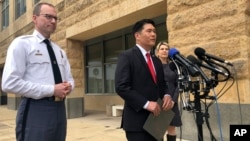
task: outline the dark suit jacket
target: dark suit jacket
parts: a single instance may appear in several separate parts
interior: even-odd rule
[[[157,79],[157,84],[155,84],[149,70],[146,62],[139,48],[136,46],[120,54],[117,65],[115,76],[115,83],[116,91],[119,96],[123,98],[125,102],[122,119],[122,123],[121,127],[127,131],[143,131],[143,126],[150,112],[144,109],[143,108],[147,101],[157,101],[158,98],[162,98],[164,95],[168,93],[166,84],[164,80],[164,74],[162,64],[158,58],[153,55],[151,55],[154,65],[156,71]]]

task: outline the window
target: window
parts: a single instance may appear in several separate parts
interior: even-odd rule
[[[85,59],[86,83],[85,81],[86,87],[86,95],[95,94],[115,94],[115,84],[114,79],[117,62],[119,54],[123,51],[130,48],[134,47],[135,43],[135,40],[131,32],[132,27],[128,27],[102,36],[97,38],[86,41],[84,51],[85,55]],[[158,37],[158,41],[162,40],[166,40],[167,36],[166,25],[166,15],[157,18],[156,22],[156,29]],[[160,22],[157,21],[158,19]]]
[[[117,63],[119,53],[123,50],[122,41],[122,36],[118,36],[118,37],[104,41],[104,69],[105,75],[104,81],[105,87],[105,93],[114,93],[115,91],[114,81],[114,77],[116,66],[116,61]]]
[[[19,18],[20,16],[26,12],[26,0],[15,0],[15,19]]]
[[[2,19],[2,27],[1,28],[2,30],[6,28],[9,24],[9,0],[4,0],[2,6],[2,17],[1,15]]]
[[[87,65],[86,69],[88,80],[87,84],[87,88],[88,92],[93,93],[102,93],[104,89],[103,83],[102,64],[102,43],[98,43],[96,44],[90,45],[86,48],[87,60]]]

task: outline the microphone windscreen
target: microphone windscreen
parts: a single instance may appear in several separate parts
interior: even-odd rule
[[[175,55],[179,53],[179,51],[177,49],[173,48],[172,48],[169,50],[169,54],[168,54],[170,58],[174,58]]]
[[[201,64],[201,61],[195,58],[194,56],[190,55],[186,58],[189,60],[193,63],[199,65]]]
[[[194,52],[199,59],[200,59],[204,58],[202,57],[205,56],[205,50],[201,48],[197,47],[199,48],[196,48]]]

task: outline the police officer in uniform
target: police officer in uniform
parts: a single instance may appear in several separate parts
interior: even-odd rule
[[[3,91],[16,94],[22,97],[17,114],[16,121],[16,141],[65,141],[66,137],[66,130],[67,125],[65,105],[64,100],[71,92],[74,86],[74,81],[70,69],[70,65],[65,52],[56,44],[50,40],[50,36],[56,29],[58,19],[56,10],[54,6],[48,3],[38,3],[34,8],[32,20],[35,26],[33,34],[31,35],[20,36],[13,40],[8,49],[2,80],[2,87]],[[54,59],[51,59],[51,55],[48,48],[52,48]],[[54,69],[53,65],[57,66],[57,70]],[[59,83],[55,78],[60,78]]]

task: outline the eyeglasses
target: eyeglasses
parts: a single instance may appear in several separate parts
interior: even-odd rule
[[[51,21],[53,18],[56,22],[57,21],[61,20],[57,17],[49,14],[40,14],[39,17],[41,15],[45,17],[47,19]]]

